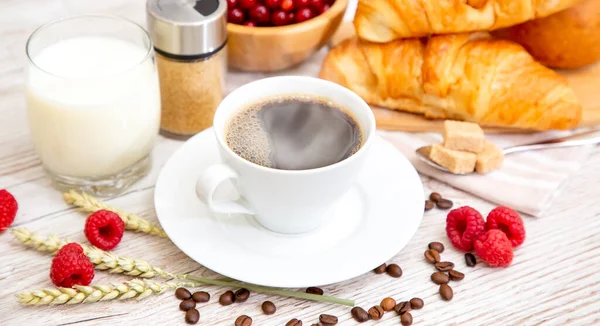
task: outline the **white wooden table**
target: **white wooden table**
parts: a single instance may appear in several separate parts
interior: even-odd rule
[[[416,296],[425,299],[425,308],[413,313],[414,325],[600,325],[600,200],[600,151],[596,151],[579,172],[571,179],[546,215],[540,218],[525,218],[528,235],[526,243],[517,250],[513,265],[507,269],[493,269],[481,264],[472,269],[465,266],[463,255],[449,246],[444,230],[445,213],[435,210],[426,214],[418,232],[405,249],[391,260],[403,266],[404,274],[400,279],[369,273],[345,282],[324,287],[327,294],[356,300],[357,304],[367,309],[388,295],[403,301]],[[59,192],[51,188],[29,139],[23,90],[24,45],[27,36],[41,23],[67,14],[97,12],[121,15],[144,23],[144,0],[0,0],[0,189],[6,188],[17,197],[20,207],[14,226],[61,236],[85,243],[83,229],[85,215],[65,205]],[[170,292],[138,302],[132,301],[45,307],[24,307],[16,303],[15,294],[21,291],[38,289],[52,286],[48,276],[51,256],[22,248],[7,231],[0,235],[0,325],[145,324],[184,324],[183,314],[178,308],[178,302]],[[217,303],[217,298],[226,289],[207,285],[206,289],[213,297],[210,302],[200,306],[201,325],[233,325],[235,318],[243,313],[252,316],[256,325],[283,325],[292,318],[301,318],[306,326],[316,323],[321,312],[337,315],[342,325],[355,325],[347,307],[308,302],[254,293],[246,303],[223,307]],[[166,239],[126,232],[122,243],[115,251],[120,254],[146,260],[169,271],[212,277],[218,276],[187,257]],[[154,166],[149,175],[124,194],[107,202],[156,221],[153,205],[153,187],[160,168],[181,142],[160,138],[153,152]],[[465,281],[454,283],[455,296],[451,302],[441,301],[437,293],[437,288],[429,279],[432,269],[422,258],[428,242],[440,239],[449,248],[443,255],[444,259],[456,262],[457,269],[466,273]],[[427,178],[422,177],[426,191],[439,191],[459,205],[471,205],[486,213],[494,206],[490,203]],[[129,278],[98,271],[93,283],[100,284],[125,280]],[[278,306],[277,314],[270,316],[262,315],[259,304],[268,299]],[[399,325],[399,316],[389,312],[378,325]]]

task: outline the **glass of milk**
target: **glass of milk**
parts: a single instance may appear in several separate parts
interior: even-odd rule
[[[118,17],[98,15],[86,15],[62,19],[48,23],[37,29],[30,37],[26,46],[28,60],[26,90],[29,126],[33,143],[45,169],[56,187],[62,190],[75,189],[98,195],[110,196],[119,193],[146,174],[150,168],[150,155],[160,125],[160,98],[158,78],[154,62],[151,39],[146,31],[135,23]]]

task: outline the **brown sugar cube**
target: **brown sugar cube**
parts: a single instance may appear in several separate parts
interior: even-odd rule
[[[483,150],[476,155],[476,167],[475,169],[477,173],[485,174],[502,166],[504,157],[503,151],[493,143],[486,140],[484,142]]]
[[[430,159],[440,165],[446,168],[451,172],[455,174],[466,174],[474,171],[477,157],[476,154],[468,152],[449,149],[441,145],[437,144],[436,145],[432,145],[430,153]]]
[[[456,121],[446,120],[444,123],[443,133],[444,141],[444,146],[450,149],[466,151],[475,153],[479,153],[483,149],[484,133],[480,126],[474,123]]]

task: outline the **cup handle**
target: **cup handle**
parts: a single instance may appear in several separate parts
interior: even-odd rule
[[[255,213],[243,199],[236,201],[228,201],[214,202],[213,197],[214,193],[220,184],[227,180],[231,180],[234,181],[234,185],[237,187],[238,174],[228,165],[224,163],[219,163],[208,167],[200,176],[196,183],[196,194],[199,199],[207,205],[210,211],[217,213],[235,214],[239,213],[244,214],[255,215]]]

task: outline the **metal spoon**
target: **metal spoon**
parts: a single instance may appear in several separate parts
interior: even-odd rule
[[[569,136],[524,145],[516,146],[504,149],[503,150],[504,155],[520,152],[555,148],[570,147],[595,144],[600,143],[600,130],[593,131],[585,132]],[[450,171],[444,167],[432,161],[428,156],[426,148],[428,146],[424,146],[415,151],[417,155],[422,161],[435,168],[442,171],[449,172],[450,174]]]

